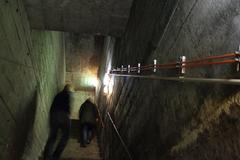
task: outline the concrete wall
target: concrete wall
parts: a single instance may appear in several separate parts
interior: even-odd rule
[[[83,90],[94,89],[94,80],[96,80],[97,75],[98,71],[98,67],[100,62],[101,52],[96,48],[97,44],[96,39],[94,36],[88,35],[83,35],[79,34],[69,33],[66,37],[66,72],[67,70],[66,77],[66,82],[73,84],[76,90]]]
[[[117,127],[134,159],[139,160],[171,159],[180,160],[204,159],[208,160],[215,159],[222,160],[229,159],[233,160],[238,159],[240,153],[238,149],[240,145],[239,139],[240,131],[239,126],[240,94],[238,86],[213,84],[171,82],[166,81],[128,78],[115,78],[114,82],[114,91],[112,95],[104,96],[102,93],[99,97],[99,106],[101,106],[102,116],[106,124],[107,128],[102,130],[102,136],[103,144],[102,148],[106,151],[104,157],[106,160],[117,159],[128,159],[128,157],[112,128],[106,115],[107,111],[111,113]],[[116,42],[112,60],[114,67],[124,64],[136,65],[137,62],[152,64],[152,60],[156,58],[160,64],[176,60],[179,56],[184,55],[188,58],[202,57],[210,55],[217,55],[235,51],[238,47],[240,39],[240,32],[239,27],[240,23],[240,2],[236,0],[185,0],[173,1],[135,0],[132,9],[130,18],[126,32],[124,37]],[[186,76],[234,78],[240,77],[236,71],[236,65],[223,65],[225,66],[209,67],[200,69],[188,70]],[[158,72],[158,76],[165,75],[176,75],[175,72]]]
[[[97,84],[97,78],[102,51],[102,47],[104,38],[103,36],[99,36],[87,35],[72,33],[67,33],[66,36],[66,74],[66,83],[69,83],[73,85],[75,89],[74,98],[74,102],[72,107],[72,111],[71,118],[74,119],[78,119],[78,114],[81,104],[84,103],[87,98],[92,98],[92,100],[95,100],[95,88]]]
[[[5,0],[0,2],[0,69],[1,75],[0,84],[0,118],[1,122],[0,127],[0,159],[7,159],[11,160],[22,159],[36,160],[41,153],[48,134],[48,112],[54,95],[63,87],[65,66],[64,63],[64,51],[63,34],[58,32],[53,32],[31,31],[29,25],[24,8],[20,0]]]
[[[65,82],[65,65],[64,60],[65,62],[64,49],[64,34],[60,32],[51,32],[39,31],[33,30],[31,33],[31,37],[33,41],[32,56],[32,61],[34,65],[35,75],[37,78],[37,87],[38,97],[36,105],[35,118],[33,122],[33,127],[28,135],[28,140],[26,144],[26,147],[23,159],[27,159],[31,160],[37,158],[41,153],[45,144],[48,134],[48,126],[49,122],[48,119],[49,111],[52,101],[54,97],[59,91],[63,89],[63,86]]]
[[[31,27],[35,29],[45,29],[49,30],[62,31],[76,33],[85,33],[93,35],[97,34],[110,35],[121,36],[124,30],[129,16],[129,12],[131,8],[131,4],[133,0],[115,0],[107,1],[103,0],[99,1],[60,1],[51,1],[33,0],[24,0],[26,8],[28,14]]]

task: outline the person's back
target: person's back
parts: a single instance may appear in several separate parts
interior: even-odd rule
[[[64,89],[64,90],[57,94],[54,99],[53,103],[50,110],[50,125],[52,126],[57,125],[57,123],[61,124],[66,126],[67,124],[63,124],[67,122],[68,123],[68,121],[70,113],[70,100],[71,94],[69,90]]]
[[[64,89],[64,90],[57,94],[54,99],[53,103],[50,110],[50,115],[54,114],[54,113],[59,111],[63,111],[69,114],[70,114],[70,93],[71,95],[70,91],[69,91],[66,89]]]
[[[80,122],[81,124],[86,123],[90,123],[94,125],[96,124],[97,112],[96,106],[94,104],[87,100],[88,101],[85,101],[82,105],[80,109],[79,116]]]
[[[45,147],[44,158],[44,160],[58,160],[66,145],[69,137],[70,127],[70,103],[71,95],[70,90],[71,90],[69,85],[66,85],[63,91],[62,91],[56,95],[52,104],[50,111],[50,135],[47,143]],[[55,151],[53,153],[53,148],[55,144],[59,129],[62,132],[61,139],[58,144]]]
[[[88,98],[81,106],[79,112],[80,127],[81,131],[80,140],[81,146],[85,147],[86,145],[90,143],[91,139],[93,138],[94,130],[96,129],[96,125],[98,117],[98,112],[95,104],[93,104]]]

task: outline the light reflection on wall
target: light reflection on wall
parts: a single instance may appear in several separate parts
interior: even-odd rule
[[[96,75],[80,75],[82,76],[78,78],[78,81],[75,81],[75,86],[78,86],[84,88],[93,88],[97,87],[98,83],[98,79],[97,79]]]
[[[75,88],[75,89],[79,91],[82,90],[88,91],[92,90],[94,92],[95,88],[98,83],[97,82],[97,76],[99,68],[100,60],[100,55],[101,47],[98,46],[102,43],[100,41],[96,41],[96,36],[78,34],[72,33],[68,33],[66,37],[66,83],[68,83],[72,84]]]
[[[103,85],[104,85],[103,91],[105,95],[111,95],[113,91],[114,83],[114,77],[111,76],[107,73],[105,73],[103,81]]]
[[[88,77],[88,85],[92,87],[97,87],[98,85],[98,81],[97,77],[93,77],[95,76],[91,77]]]

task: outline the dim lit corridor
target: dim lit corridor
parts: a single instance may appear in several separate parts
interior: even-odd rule
[[[60,159],[65,160],[240,160],[240,0],[234,0],[0,0],[0,120],[0,160],[43,160],[44,149],[50,132],[50,110],[55,96],[68,84],[73,88],[71,92],[71,111],[70,116],[71,122],[70,137]],[[89,97],[96,104],[99,114],[98,125],[94,139],[87,147],[80,146],[80,126],[79,113],[80,107]]]

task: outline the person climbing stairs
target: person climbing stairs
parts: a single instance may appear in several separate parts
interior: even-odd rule
[[[79,139],[80,133],[79,124],[80,124],[79,120],[73,120],[72,118],[71,122],[71,126],[70,137],[68,141],[67,145],[62,154],[60,160],[102,160],[98,143],[97,137],[95,136],[89,145],[86,146],[88,147],[80,147],[80,143]],[[38,160],[42,160],[43,159],[42,157]]]
[[[61,160],[102,160],[102,158],[100,156],[100,152],[97,139],[95,135],[95,137],[87,147],[80,147],[79,137],[80,133],[79,124],[79,120],[72,120],[70,137],[67,145],[61,157]]]

